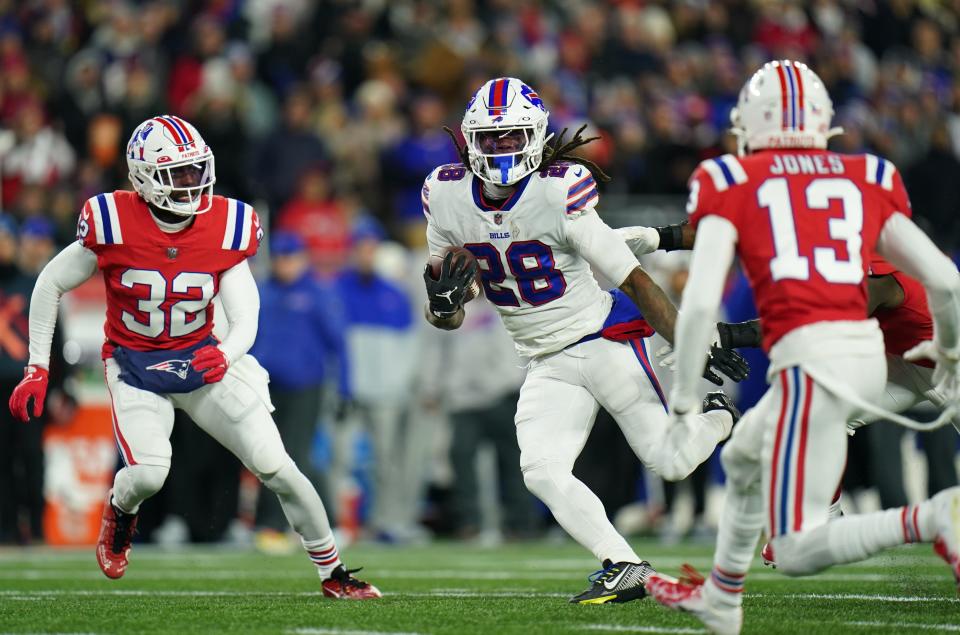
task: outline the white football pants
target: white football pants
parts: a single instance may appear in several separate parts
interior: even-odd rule
[[[616,420],[633,450],[648,468],[669,480],[683,479],[712,454],[717,444],[729,434],[733,419],[726,411],[717,411],[691,416],[671,426],[660,386],[646,352],[646,342],[639,339],[628,343],[608,341],[602,337],[532,361],[520,394],[516,418],[517,434],[521,455],[521,466],[528,489],[548,506],[559,524],[576,540],[601,560],[639,562],[639,557],[611,524],[600,500],[572,474],[573,465],[584,446],[600,406],[604,407]]]
[[[222,380],[188,393],[162,395],[136,388],[121,381],[119,365],[112,358],[105,361],[106,382],[111,396],[114,434],[125,465],[116,475],[114,483],[114,503],[126,512],[136,512],[142,502],[160,490],[169,470],[172,451],[169,439],[174,424],[174,408],[183,409],[198,426],[238,457],[244,465],[278,496],[288,521],[308,544],[332,543],[332,536],[326,512],[317,492],[287,454],[268,407],[267,375],[249,354],[231,366]]]

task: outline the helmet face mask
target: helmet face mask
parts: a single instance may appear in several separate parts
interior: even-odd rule
[[[739,154],[771,148],[825,149],[830,137],[841,133],[843,129],[830,127],[834,112],[832,102],[820,78],[805,64],[789,60],[769,62],[755,72],[741,89],[736,107],[731,110],[731,132],[737,137]]]
[[[515,78],[498,78],[489,81],[477,91],[467,108],[461,127],[467,146],[471,171],[480,179],[496,185],[507,186],[514,184],[534,171],[539,167],[547,137],[546,131],[549,114],[532,88]]]
[[[216,181],[213,153],[193,126],[179,118],[164,115],[145,121],[134,132],[127,146],[127,160],[130,180],[136,192],[149,204],[159,209],[187,217],[204,213],[212,207],[213,186]]]

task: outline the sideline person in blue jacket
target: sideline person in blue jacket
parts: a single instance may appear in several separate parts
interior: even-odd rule
[[[271,276],[259,284],[261,306],[257,339],[251,352],[270,375],[270,393],[275,409],[274,418],[284,443],[294,460],[323,494],[322,480],[312,464],[311,453],[325,386],[333,376],[337,378],[341,399],[349,398],[349,373],[344,342],[344,325],[337,296],[316,279],[310,268],[310,261],[302,237],[290,232],[276,231],[271,238]],[[262,531],[258,536],[258,545],[266,550],[281,549],[286,539],[277,533],[288,526],[275,496],[260,496],[255,523]]]

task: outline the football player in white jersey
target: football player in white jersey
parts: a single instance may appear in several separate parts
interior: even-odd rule
[[[604,223],[595,212],[598,194],[594,176],[607,178],[593,163],[567,155],[574,148],[587,142],[578,133],[564,146],[561,136],[548,146],[546,109],[533,89],[516,78],[497,78],[482,86],[468,106],[461,126],[467,146],[459,148],[463,163],[437,167],[427,178],[422,191],[430,254],[445,257],[437,280],[428,267],[424,276],[428,292],[427,321],[441,329],[457,329],[463,321],[465,292],[479,266],[485,295],[496,307],[522,358],[529,362],[515,420],[525,484],[547,506],[564,529],[603,563],[587,590],[571,599],[577,603],[625,602],[645,596],[644,584],[652,569],[610,524],[600,499],[572,474],[573,463],[582,450],[600,405],[614,416],[637,456],[664,479],[684,479],[729,433],[739,414],[723,392],[709,393],[703,404],[703,411],[670,426],[666,401],[647,353],[645,341],[655,330],[672,342],[677,310],[641,267],[622,238]],[[715,346],[705,374],[720,384],[714,368],[739,382],[749,369],[738,353]],[[475,264],[448,251],[463,246],[477,258]],[[615,291],[602,291],[593,272],[618,285]]]

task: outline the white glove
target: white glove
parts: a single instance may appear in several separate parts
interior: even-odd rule
[[[671,345],[668,343],[655,352],[655,357],[658,361],[658,365],[662,368],[666,368],[675,373],[676,353]]]
[[[944,351],[933,341],[928,340],[920,343],[903,354],[903,358],[909,361],[914,362],[927,359],[936,362],[932,380],[935,389],[945,400],[947,406],[960,407],[960,353],[956,352]]]
[[[638,226],[619,228],[615,230],[624,240],[635,256],[642,256],[652,253],[658,249],[660,244],[660,236],[656,229],[650,227]]]

